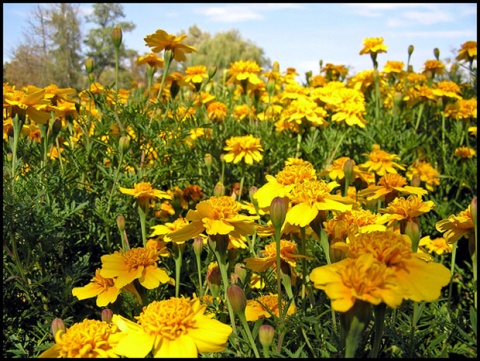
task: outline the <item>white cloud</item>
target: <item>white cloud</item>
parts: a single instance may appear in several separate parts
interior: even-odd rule
[[[472,30],[468,30],[464,31],[411,31],[393,32],[386,34],[390,37],[395,38],[423,38],[427,39],[434,38],[446,39],[447,38],[451,39],[462,38],[477,38],[476,31]]]
[[[265,18],[265,12],[286,9],[303,9],[303,6],[296,4],[243,4],[241,5],[235,5],[204,7],[198,9],[197,12],[208,17],[211,21],[230,23],[241,22],[251,20],[260,20]]]
[[[429,9],[433,9],[436,7],[431,4],[426,4],[404,3],[405,4],[397,3],[388,4],[384,3],[366,3],[362,4],[344,4],[351,8],[359,15],[370,17],[379,17],[387,15],[401,9],[406,9],[410,8],[415,9],[422,8]]]

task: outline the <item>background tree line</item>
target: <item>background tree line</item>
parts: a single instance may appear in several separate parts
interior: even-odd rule
[[[120,26],[123,33],[133,31],[137,25],[124,19],[125,15],[122,5],[117,3],[94,3],[92,13],[87,15],[81,13],[80,3],[53,3],[49,4],[37,4],[23,33],[23,40],[12,51],[11,60],[3,63],[3,81],[19,87],[30,85],[41,87],[54,84],[60,87],[85,88],[87,83],[84,65],[84,60],[91,57],[94,61],[94,73],[98,81],[105,85],[113,85],[115,64],[114,49],[111,39],[111,33],[115,26]],[[194,24],[186,33],[183,29],[175,35],[187,35],[185,43],[194,46],[198,52],[190,54],[185,63],[174,63],[171,71],[183,71],[185,67],[197,65],[218,66],[217,76],[230,67],[231,62],[241,60],[255,60],[261,67],[270,68],[270,60],[266,58],[262,49],[249,40],[243,39],[239,31],[235,29],[213,35],[207,32],[203,32]],[[127,89],[135,82],[146,83],[145,66],[138,66],[134,63],[140,54],[135,50],[126,48],[122,42],[120,53],[119,86]],[[92,25],[86,34],[82,33],[86,22]],[[162,29],[168,32],[172,30]]]

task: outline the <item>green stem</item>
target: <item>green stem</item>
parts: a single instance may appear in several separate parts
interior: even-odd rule
[[[386,303],[382,303],[377,306],[374,306],[374,312],[375,316],[374,325],[374,343],[369,358],[377,358],[380,349],[384,326],[385,315],[386,309]]]
[[[424,103],[421,103],[419,109],[417,117],[417,121],[415,127],[415,132],[417,132],[422,115],[424,108]]]
[[[173,245],[174,253],[174,257],[176,273],[175,290],[175,297],[179,298],[180,279],[182,263],[183,250],[185,246],[184,244],[180,244],[174,243]]]
[[[142,236],[143,246],[144,247],[145,247],[147,242],[146,227],[146,214],[142,207],[140,206],[138,206],[138,211],[140,219]]]
[[[248,339],[256,357],[256,358],[260,358],[260,354],[259,353],[255,342],[252,335],[250,328],[246,319],[244,311],[240,313],[238,313],[238,315],[247,334]]]
[[[202,300],[203,296],[203,284],[202,280],[201,263],[201,255],[196,253],[196,257],[197,269],[199,286],[198,288],[199,294],[199,296]]]
[[[302,260],[302,284],[301,297],[303,301],[305,298],[305,290],[307,273],[307,269],[306,258],[305,258],[303,259]],[[306,242],[305,227],[301,227],[300,229],[301,235],[301,254],[306,257]],[[305,307],[305,302],[304,305]]]
[[[449,284],[448,300],[448,304],[450,304],[451,299],[452,295],[453,281],[455,266],[456,255],[457,247],[457,242],[456,242],[452,244],[451,264],[450,270],[451,274],[451,280]]]

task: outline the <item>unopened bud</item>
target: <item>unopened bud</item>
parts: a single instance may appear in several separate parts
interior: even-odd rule
[[[225,187],[222,182],[219,182],[215,185],[213,193],[215,197],[220,197],[225,195]]]
[[[58,318],[56,318],[52,321],[51,328],[52,331],[54,338],[56,334],[59,330],[66,331],[66,328],[64,323],[62,319]]]
[[[413,187],[420,187],[421,185],[421,179],[419,174],[417,173],[416,173],[412,175],[412,180],[411,178],[410,185]]]
[[[267,347],[271,345],[273,341],[275,330],[272,326],[268,325],[261,325],[259,329],[259,340],[263,347]]]
[[[243,290],[240,286],[236,285],[229,285],[227,288],[227,296],[230,303],[235,314],[244,313],[246,308],[246,299],[245,294]]]
[[[208,75],[209,79],[212,79],[215,75],[217,71],[217,66],[215,65],[213,66],[211,66],[208,71]]]
[[[417,252],[419,241],[421,237],[420,227],[419,226],[417,222],[413,220],[408,220],[405,226],[404,233],[405,234],[409,236],[412,242],[412,250],[413,252]]]
[[[173,80],[170,86],[170,94],[173,99],[176,97],[180,90],[180,86],[176,80]]]
[[[130,140],[128,136],[121,136],[119,140],[119,148],[122,153],[126,153],[128,151],[130,143]]]
[[[212,155],[210,153],[206,153],[204,157],[204,159],[205,163],[208,168],[211,168],[212,164],[212,159],[213,161]]]
[[[269,79],[266,86],[267,93],[271,96],[272,96],[275,90],[275,86],[276,82],[275,79]]]
[[[408,55],[411,56],[414,51],[414,47],[413,45],[409,45],[408,50]]]
[[[270,207],[270,216],[272,223],[275,228],[280,227],[282,227],[285,220],[287,211],[288,203],[288,198],[279,197],[275,197],[272,201]]]
[[[237,263],[234,268],[234,274],[236,274],[240,280],[242,284],[244,283],[247,275],[247,272],[244,265],[240,263]]]
[[[475,196],[472,200],[470,206],[470,213],[475,227],[476,227],[477,221],[477,197]]]
[[[434,48],[433,52],[436,59],[437,60],[439,60],[440,56],[440,50],[438,48]]]
[[[273,65],[272,70],[274,72],[279,72],[280,70],[280,66],[278,62],[276,60]]]
[[[110,309],[103,309],[101,313],[101,320],[104,322],[110,323],[112,320],[113,315],[113,311]]]
[[[194,251],[197,256],[200,256],[203,250],[203,246],[204,246],[202,238],[200,236],[196,236],[198,237],[195,237],[193,243],[193,247]]]
[[[57,117],[53,123],[52,128],[52,133],[54,138],[56,138],[60,132],[62,128],[62,119]]]
[[[352,159],[348,159],[344,164],[343,171],[344,169],[345,176],[345,180],[347,180],[350,182],[352,179],[355,163],[356,162]]]
[[[85,69],[87,74],[89,74],[93,72],[94,62],[92,58],[87,58],[85,61]]]
[[[220,270],[217,263],[213,262],[208,266],[206,278],[207,283],[213,297],[216,298],[220,290],[220,286],[222,282],[222,280]]]
[[[117,220],[117,225],[120,231],[123,232],[125,229],[125,220],[124,216],[121,215],[117,217],[116,222]]]
[[[118,26],[116,26],[112,31],[111,35],[112,41],[115,47],[115,48],[119,49],[121,45],[122,41],[122,31],[120,27]]]

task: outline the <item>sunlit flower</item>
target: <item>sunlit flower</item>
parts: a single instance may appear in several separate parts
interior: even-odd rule
[[[260,251],[261,257],[253,257],[244,259],[246,267],[256,272],[264,272],[270,267],[274,270],[276,270],[276,242],[274,241],[266,245],[264,249]],[[282,239],[280,242],[280,257],[281,263],[283,263],[289,267],[292,272],[296,266],[296,260],[299,258],[309,258],[305,256],[297,254],[297,243]]]
[[[377,186],[373,185],[361,190],[357,193],[359,197],[364,197],[365,195],[367,200],[374,200],[378,199],[385,200],[385,196],[389,195],[388,198],[393,200],[395,198],[400,194],[408,194],[406,195],[414,194],[420,196],[426,195],[428,191],[420,187],[416,187],[408,186],[406,178],[394,173],[388,173],[379,179]]]
[[[12,87],[4,86],[4,91],[3,95],[4,109],[8,109],[11,113],[9,114],[13,119],[17,113],[19,118],[25,120],[26,115],[34,122],[40,124],[45,124],[51,116],[50,113],[42,110],[50,103],[50,100],[45,98],[45,89],[33,88],[27,89],[26,91],[16,90]]]
[[[233,115],[238,121],[241,121],[245,119],[254,120],[256,119],[255,110],[254,106],[249,107],[247,104],[242,104],[234,106]]]
[[[339,123],[345,122],[349,126],[353,126],[355,125],[361,128],[365,128],[365,125],[369,122],[364,117],[366,114],[366,104],[364,94],[360,91],[355,89],[345,88],[338,91],[337,96],[340,98],[333,108],[332,121]]]
[[[456,58],[457,61],[464,61],[471,62],[477,58],[477,42],[475,41],[467,41],[461,45],[461,49],[458,52],[458,54]]]
[[[282,171],[281,171],[274,177],[270,175],[266,175],[267,183],[260,187],[254,195],[253,197],[258,201],[259,208],[269,208],[272,201],[275,197],[284,197],[298,184],[308,180],[316,180],[316,171],[311,163],[307,162],[302,164],[286,165]]]
[[[50,348],[39,355],[39,358],[119,358],[115,348],[120,340],[125,336],[116,325],[101,321],[85,319],[82,322],[76,323],[64,331],[62,330],[57,331],[55,335],[55,345]]]
[[[425,237],[421,238],[419,242],[419,246],[425,248],[428,252],[438,254],[436,255],[441,255],[445,253],[451,253],[452,251],[452,245],[446,241],[447,240],[443,237],[439,237],[434,239],[431,239],[429,235]]]
[[[390,214],[390,219],[387,226],[394,224],[398,220],[400,223],[415,219],[422,215],[431,211],[435,206],[434,201],[423,201],[421,196],[415,195],[411,195],[406,199],[403,197],[398,197],[394,199],[390,202],[386,208],[379,209],[380,213]]]
[[[454,154],[456,157],[463,158],[473,158],[476,154],[476,153],[475,149],[468,147],[458,147],[460,148],[456,148]]]
[[[99,274],[104,278],[109,278],[114,279],[114,285],[118,288],[122,288],[131,283],[137,278],[142,286],[148,289],[153,289],[158,287],[162,283],[167,283],[171,280],[165,269],[158,267],[159,255],[155,249],[151,248],[133,248],[126,251],[122,250],[116,251],[112,254],[105,255],[101,257],[102,267]]]
[[[409,180],[412,180],[413,176],[417,174],[420,178],[420,181],[425,183],[425,187],[428,191],[433,192],[435,186],[440,186],[440,173],[434,168],[433,168],[431,164],[425,161],[419,159],[419,160],[414,161],[412,165],[407,169],[406,175]]]
[[[226,145],[223,149],[229,153],[225,154],[224,161],[228,163],[232,162],[235,164],[239,163],[242,159],[247,164],[253,164],[254,162],[258,162],[262,160],[263,156],[260,152],[263,152],[263,148],[260,142],[260,138],[256,138],[251,135],[244,136],[233,136],[226,140]]]
[[[374,70],[370,69],[368,70],[364,70],[357,73],[352,77],[348,79],[348,85],[352,88],[360,91],[365,94],[370,90],[373,89],[374,84],[375,84],[373,75],[373,71]]]
[[[195,210],[190,209],[185,219],[191,223],[169,234],[169,236],[174,242],[178,243],[195,237],[204,231],[209,235],[226,235],[230,234],[239,239],[242,235],[252,235],[255,231],[254,223],[258,216],[250,216],[239,213],[243,206],[231,197],[227,196],[221,196],[219,197],[213,196],[208,199],[197,204]]]
[[[214,101],[209,104],[207,108],[207,112],[208,118],[212,121],[220,123],[223,123],[227,115],[227,106],[223,103],[219,101]]]
[[[258,76],[262,69],[255,61],[241,61],[232,62],[228,71],[229,77],[226,83],[241,83],[245,90],[249,82],[254,85],[263,82]]]
[[[444,80],[446,81],[441,81],[436,84],[436,86],[432,91],[434,95],[441,97],[451,98],[456,99],[462,99],[461,95],[460,97],[461,90],[458,84],[452,81],[450,81]]]
[[[395,160],[399,160],[401,158],[395,154],[390,154],[385,151],[381,150],[379,144],[372,144],[372,152],[363,154],[369,158],[369,160],[362,164],[358,164],[359,168],[367,170],[369,172],[375,172],[378,176],[383,176],[389,173],[397,174],[397,169],[405,170],[404,166],[394,162]]]
[[[123,188],[125,187],[119,187],[119,190],[124,194],[130,195],[138,199],[138,204],[142,207],[149,204],[150,200],[157,199],[171,199],[170,195],[167,193],[151,187],[151,183],[147,182],[141,182],[134,184],[134,189]]]
[[[433,78],[436,75],[443,75],[445,72],[445,66],[441,61],[437,60],[427,60],[424,64],[424,68],[423,73],[426,74],[430,72]]]
[[[207,305],[202,305],[198,298],[191,299],[183,297],[181,298],[172,297],[167,300],[155,301],[144,307],[142,312],[139,316],[135,316],[136,322],[131,321],[119,315],[114,315],[111,321],[127,334],[114,349],[121,356],[137,358],[144,358],[153,350],[153,357],[172,358],[176,357],[197,358],[199,353],[214,352],[224,352],[227,342],[232,332],[232,328],[213,318],[214,314],[205,313]]]
[[[188,35],[184,35],[178,36],[171,34],[159,29],[153,34],[149,35],[144,38],[146,45],[150,47],[154,53],[158,53],[164,50],[169,50],[173,52],[174,59],[179,62],[186,61],[185,53],[191,53],[197,51],[194,47],[181,43]]]
[[[331,165],[327,166],[324,170],[319,173],[319,176],[327,175],[331,180],[338,181],[342,181],[345,177],[345,172],[344,168],[347,161],[353,161],[353,166],[352,179],[348,180],[351,182],[358,178],[364,180],[368,185],[372,179],[371,174],[372,173],[361,171],[354,161],[348,157],[341,157],[334,160]],[[373,181],[374,183],[374,176]]]
[[[459,240],[463,237],[468,238],[474,235],[474,224],[470,210],[470,204],[467,209],[463,211],[456,215],[451,215],[446,219],[444,219],[436,223],[436,229],[440,232],[444,233],[443,236],[449,244],[453,244]]]
[[[452,104],[447,104],[445,111],[446,116],[452,117],[457,120],[467,121],[473,118],[476,119],[477,117],[477,98],[472,98],[470,99],[460,99],[456,102]]]
[[[296,124],[300,126],[313,126],[325,128],[328,124],[325,118],[327,114],[326,110],[322,107],[319,107],[317,103],[310,99],[304,96],[302,96],[293,100],[282,113],[281,120],[287,122]]]
[[[76,297],[80,300],[86,299],[88,298],[97,297],[96,301],[97,307],[104,307],[111,303],[115,302],[121,291],[122,290],[114,286],[114,280],[110,278],[105,278],[100,275],[100,269],[97,269],[95,275],[92,279],[90,283],[82,287],[76,287],[72,289],[72,295]]]
[[[336,65],[329,63],[327,63],[322,67],[321,72],[325,74],[328,81],[341,81],[345,78],[348,73],[348,69],[343,65]]]
[[[155,71],[160,68],[164,68],[164,59],[160,58],[156,54],[152,52],[147,54],[143,56],[139,56],[136,60],[136,65],[138,66],[146,64],[150,65]]]
[[[320,211],[337,211],[342,212],[350,210],[355,202],[349,198],[331,194],[332,190],[340,185],[335,181],[328,183],[322,180],[308,180],[295,186],[288,195],[291,202],[292,206],[287,212],[285,221],[293,225],[301,227],[305,227],[315,220]]]
[[[183,79],[184,82],[193,84],[197,91],[199,90],[201,85],[204,80],[209,78],[207,69],[205,65],[198,65],[196,66],[190,66],[185,69],[185,75]]]
[[[261,296],[254,300],[247,300],[247,303],[245,311],[246,321],[256,321],[262,318],[269,318],[273,315],[279,317],[279,313],[278,294],[270,294]],[[288,316],[293,314],[297,311],[295,306],[292,302],[288,307],[286,314]],[[288,304],[284,300],[282,303],[282,311]]]
[[[374,38],[365,38],[363,41],[364,46],[360,52],[359,54],[361,55],[366,54],[371,54],[386,53],[388,48],[383,42],[384,41],[383,37],[378,37]]]
[[[399,75],[403,73],[404,73],[404,69],[405,65],[404,62],[400,61],[387,61],[385,65],[384,64],[383,72],[386,74],[390,75],[395,74]]]
[[[182,228],[188,224],[188,221],[181,217],[178,217],[175,221],[157,225],[150,227],[154,230],[149,236],[149,238],[158,238],[163,239],[164,242],[170,242],[173,240],[169,236],[169,234],[178,230]],[[184,243],[186,241],[182,241],[178,244]]]
[[[468,130],[469,133],[476,137],[477,135],[477,126],[471,126],[473,127],[469,127]]]

